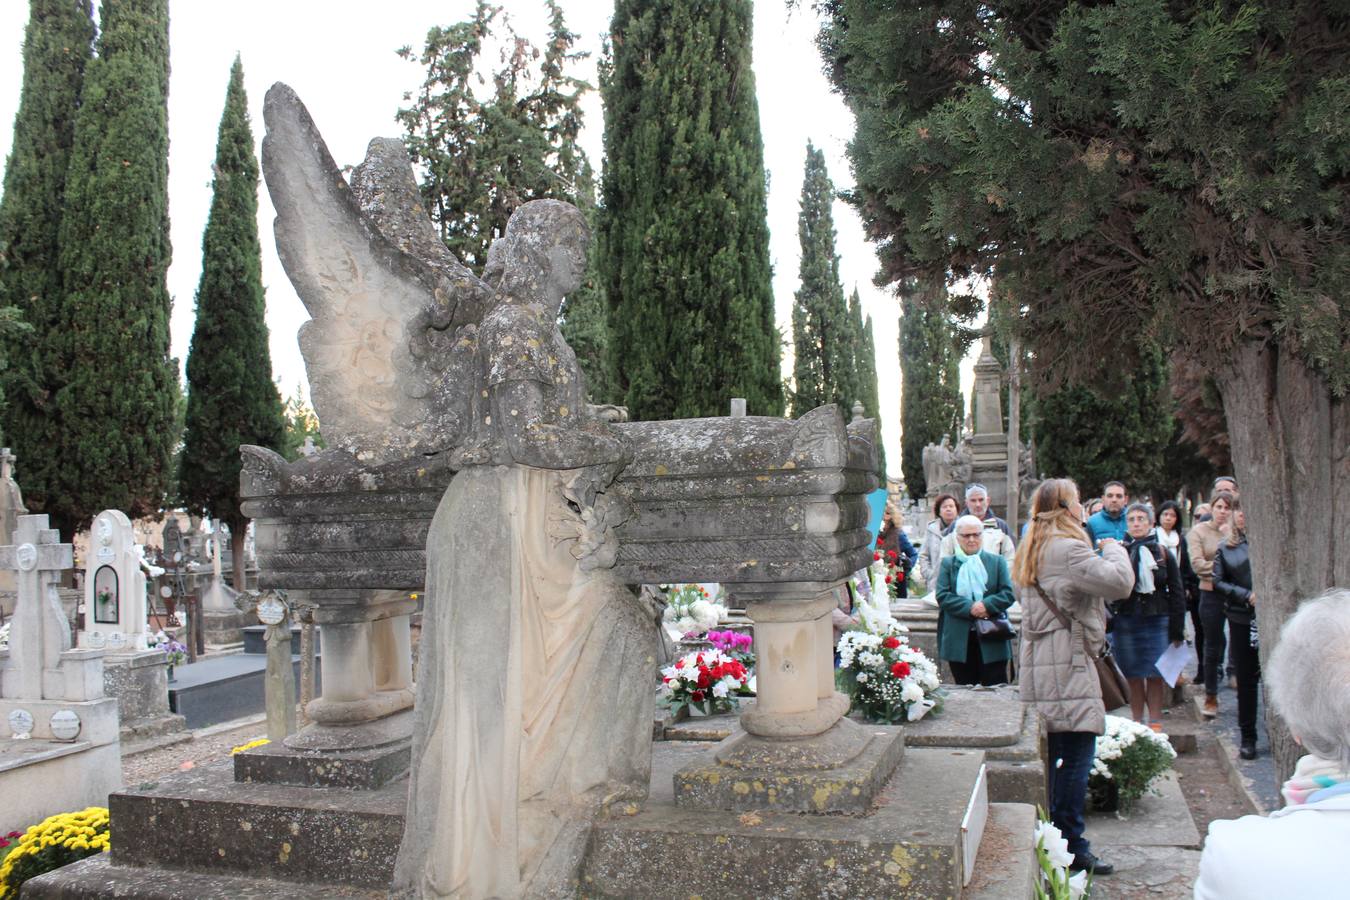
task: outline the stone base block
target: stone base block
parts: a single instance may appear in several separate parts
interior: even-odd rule
[[[244,640],[244,628],[257,622],[256,615],[246,611],[205,609],[202,613],[202,621],[203,635],[205,643],[214,646],[229,646],[240,645]]]
[[[106,806],[110,793],[119,789],[122,785],[120,748],[116,742],[97,746],[85,741],[74,743],[59,743],[40,740],[10,741],[0,748],[0,835],[16,829],[21,831],[51,815],[80,810],[92,805]]]
[[[118,699],[119,724],[121,739],[125,742],[186,730],[186,722],[183,716],[171,713],[168,694],[169,686],[165,653],[154,649],[140,652],[104,656],[103,681],[105,695]]]
[[[51,717],[59,711],[67,710],[75,713],[80,721],[80,730],[75,740],[98,746],[116,744],[119,739],[118,703],[113,697],[86,701],[0,699],[0,722],[7,722],[8,717],[15,709],[22,709],[31,714],[34,720],[33,739],[44,741],[52,740],[53,736],[50,725]]]
[[[1040,872],[1033,847],[1033,833],[1036,822],[1035,806],[1018,803],[990,803],[989,817],[976,861],[973,876],[962,896],[963,900],[1024,900],[1035,895],[1035,886]]]
[[[380,789],[365,791],[321,790],[279,785],[235,782],[230,761],[220,761],[112,795],[108,802],[115,833],[111,858],[114,867],[183,871],[206,875],[245,876],[318,885],[337,884],[368,889],[385,889],[392,878],[394,860],[401,840],[407,793],[407,781],[396,781]],[[302,889],[291,896],[331,896],[320,889],[308,894]]]
[[[25,882],[23,889],[24,900],[105,900],[112,897],[128,900],[293,900],[322,897],[328,900],[386,900],[388,891],[331,884],[308,884],[300,888],[293,882],[268,879],[185,872],[148,873],[143,869],[113,865],[107,853],[90,857]]]
[[[346,788],[368,790],[379,788],[408,774],[411,758],[411,739],[404,739],[384,747],[359,750],[331,752],[293,749],[277,742],[234,755],[234,777],[236,782],[251,782],[312,787]]]
[[[904,755],[903,729],[861,725],[844,719],[825,733],[806,740],[780,741],[738,732],[715,746],[707,760],[679,770],[674,777],[675,804],[688,809],[863,814],[868,810]]]
[[[579,894],[590,897],[685,900],[691,896],[801,898],[914,897],[933,898],[960,897],[966,877],[964,858],[974,859],[978,846],[967,847],[963,821],[983,823],[989,809],[977,787],[984,758],[980,751],[910,750],[904,754],[873,810],[864,816],[823,816],[763,811],[742,813],[683,808],[654,794],[646,809],[632,816],[618,816],[596,825]],[[980,831],[970,830],[972,844]]]
[[[942,712],[906,726],[906,742],[909,747],[979,748],[985,752],[990,801],[1046,805],[1046,783],[1042,747],[1043,740],[1036,715],[1026,713],[1016,687],[976,688],[949,686]]]

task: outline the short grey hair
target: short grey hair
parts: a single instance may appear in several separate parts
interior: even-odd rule
[[[982,534],[985,523],[979,518],[973,515],[967,514],[959,517],[955,522],[953,526],[953,533],[959,536],[960,530],[963,525],[968,527],[972,525],[979,529]]]
[[[965,488],[965,497],[967,500],[974,496],[981,495],[988,496],[988,490],[984,485],[977,483],[972,483]]]
[[[1150,504],[1140,502],[1136,502],[1129,505],[1126,511],[1126,519],[1131,514],[1137,511],[1144,512],[1147,516],[1150,523],[1154,522],[1154,512]]]
[[[1350,658],[1350,589],[1332,588],[1315,599],[1305,602],[1285,624],[1271,653],[1265,676],[1273,705],[1305,748],[1317,756],[1330,761],[1338,761],[1344,770],[1350,770]]]

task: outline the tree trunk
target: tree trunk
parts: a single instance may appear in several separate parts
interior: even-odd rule
[[[1232,454],[1247,522],[1263,667],[1277,643],[1279,629],[1304,600],[1315,597],[1330,587],[1350,584],[1350,400],[1332,398],[1328,382],[1286,347],[1248,343],[1234,350],[1232,365],[1216,373],[1232,443]],[[1269,737],[1280,780],[1287,780],[1302,752],[1283,721],[1266,703],[1265,712]]]
[[[242,594],[246,589],[245,539],[248,520],[244,519],[237,523],[231,523],[231,544],[233,567],[232,577],[234,589]]]

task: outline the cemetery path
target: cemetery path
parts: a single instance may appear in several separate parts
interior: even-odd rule
[[[195,731],[193,740],[123,758],[122,766],[124,783],[130,786],[153,780],[206,763],[227,758],[234,747],[266,736],[266,721],[259,716],[236,722]]]

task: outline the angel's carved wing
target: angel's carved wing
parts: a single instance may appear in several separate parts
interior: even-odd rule
[[[464,440],[475,379],[473,323],[480,319],[492,292],[444,248],[423,208],[402,142],[377,138],[348,186],[307,111],[293,90],[279,82],[268,91],[263,112],[267,129],[262,151],[263,172],[277,213],[275,231],[279,256],[311,318],[300,330],[299,341],[309,377],[312,400],[327,444],[347,450],[366,462],[383,462],[442,451]]]

